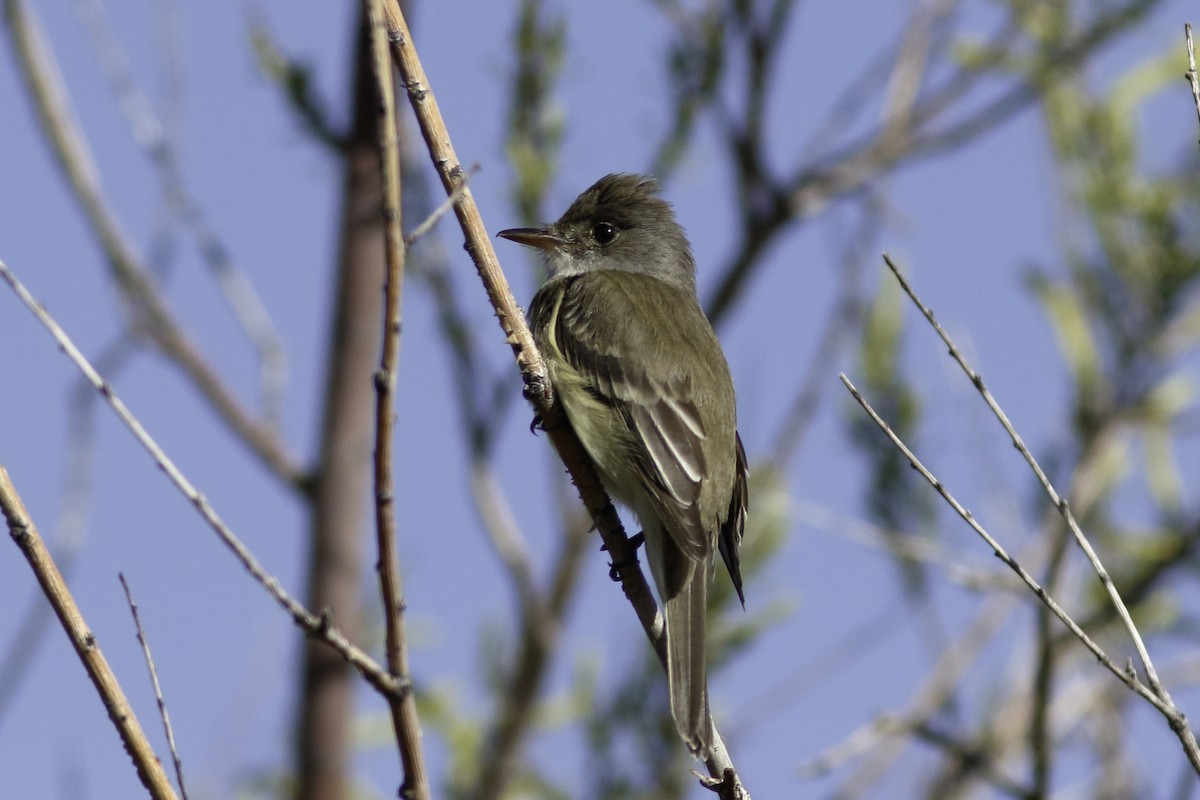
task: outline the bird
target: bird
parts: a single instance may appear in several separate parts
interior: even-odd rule
[[[677,731],[694,757],[706,760],[714,743],[707,685],[706,611],[716,552],[720,553],[741,603],[745,606],[739,554],[748,509],[747,462],[737,425],[735,390],[727,360],[697,295],[695,262],[690,244],[669,203],[658,196],[658,183],[648,175],[608,174],[582,193],[556,222],[541,227],[500,230],[499,237],[541,250],[548,276],[531,301],[528,318],[558,402],[593,463],[608,494],[636,515],[665,622],[669,704]]]

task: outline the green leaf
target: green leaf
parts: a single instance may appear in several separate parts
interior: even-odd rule
[[[1054,330],[1059,348],[1074,376],[1081,396],[1097,389],[1101,378],[1101,366],[1097,342],[1079,297],[1071,288],[1052,282],[1039,274],[1032,277],[1032,289],[1045,310]]]

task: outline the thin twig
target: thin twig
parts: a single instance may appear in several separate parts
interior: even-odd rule
[[[183,800],[189,800],[183,775],[182,762],[178,752],[168,711],[162,692],[155,664],[141,623],[139,611],[123,573],[118,572],[118,578],[123,588],[135,627],[137,638],[142,648],[144,657],[147,665],[165,736],[172,759],[180,794]]]
[[[1198,79],[1195,54],[1195,49],[1193,40],[1192,27],[1190,23],[1185,23],[1185,34],[1188,57],[1188,69],[1186,73],[1186,77],[1189,83],[1198,115],[1198,120],[1200,120],[1200,79]]]
[[[206,498],[188,480],[120,399],[110,384],[96,371],[54,319],[1,260],[0,276],[50,333],[60,348],[96,389],[172,483],[185,497],[251,575],[308,635],[329,644],[381,694],[389,698],[400,698],[411,690],[411,685],[392,676],[367,654],[349,641],[324,615],[319,617],[309,611],[282,588],[277,579],[268,574],[256,558],[213,509]]]
[[[419,239],[428,234],[432,229],[445,215],[451,211],[466,189],[470,176],[479,170],[479,166],[474,164],[464,175],[462,183],[447,195],[445,200],[432,211],[426,217],[419,225],[403,237],[405,246],[410,247]]]
[[[552,388],[529,329],[495,255],[491,240],[469,188],[465,188],[454,209],[466,239],[466,249],[475,265],[521,372],[527,397],[547,425],[547,433],[574,482],[615,563],[621,584],[656,652],[665,666],[665,645],[660,614],[616,512],[577,436],[569,425],[553,425],[561,413],[554,404]],[[397,65],[432,160],[447,193],[461,187],[465,172],[455,152],[435,97],[418,56],[398,0],[383,0],[393,58]],[[718,734],[714,736],[713,752],[706,764],[711,776],[723,779],[734,766]],[[749,796],[734,775],[733,786],[722,798],[744,798]]]
[[[1019,576],[1045,606],[1060,619],[1105,667],[1137,694],[1145,699],[1164,715],[1183,744],[1185,752],[1195,768],[1200,772],[1200,750],[1181,713],[1167,697],[1161,697],[1139,680],[1134,670],[1121,668],[1096,644],[1027,571],[1008,554],[1000,544],[923,464],[886,423],[843,373],[839,377],[855,399],[912,465],[933,487],[951,507],[991,548],[996,556]]]
[[[1147,674],[1148,681],[1157,696],[1182,720],[1182,715],[1174,705],[1166,688],[1160,681],[1142,637],[1115,585],[1089,541],[1080,528],[1065,498],[1060,497],[1043,470],[984,383],[982,376],[969,365],[956,344],[936,319],[931,309],[923,303],[888,255],[884,254],[885,262],[905,292],[919,309],[947,347],[950,355],[966,374],[1037,478],[1044,491],[1061,515],[1098,576],[1132,640]],[[1196,766],[1200,771],[1200,749],[1196,753]],[[1196,744],[1193,736],[1190,749],[1195,750]],[[1172,715],[1170,719],[1174,728],[1175,720]]]
[[[6,519],[11,537],[23,553],[60,621],[98,693],[128,753],[135,765],[141,782],[155,800],[174,800],[176,796],[169,779],[153,751],[135,714],[101,650],[94,634],[89,628],[12,482],[6,469],[0,465],[0,510]]]
[[[971,367],[953,340],[937,320],[931,309],[922,302],[890,257],[884,253],[884,261],[902,288],[921,312],[947,347],[950,355],[968,377],[1037,478],[1044,491],[1060,514],[1103,585],[1113,606],[1129,634],[1145,670],[1150,687],[1156,700],[1154,704],[1166,718],[1171,728],[1179,738],[1194,769],[1200,773],[1200,748],[1182,713],[1174,703],[1168,690],[1159,678],[1141,635],[1115,585],[1091,544],[1079,526],[1067,500],[1060,496],[1025,443],[984,383],[982,376]],[[1042,595],[1047,601],[1050,596],[1043,591]],[[1126,675],[1130,669],[1119,674]]]
[[[374,456],[374,481],[377,548],[377,569],[385,622],[387,664],[392,677],[408,683],[409,670],[405,626],[405,609],[396,553],[395,489],[393,477],[393,401],[398,369],[401,328],[401,302],[406,251],[401,226],[400,146],[397,127],[393,73],[380,0],[365,0],[374,72],[380,99],[379,149],[383,178],[382,209],[385,228],[386,277],[384,284],[384,325],[379,368],[375,377],[376,401],[376,432]],[[428,800],[430,795],[415,696],[411,692],[389,703],[404,772],[400,796],[414,800]]]

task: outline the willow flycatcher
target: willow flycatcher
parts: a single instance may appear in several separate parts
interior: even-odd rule
[[[648,560],[664,610],[670,707],[677,729],[694,756],[707,758],[713,740],[707,689],[705,645],[706,604],[716,550],[720,551],[740,599],[744,603],[738,553],[747,507],[747,466],[736,424],[735,394],[729,369],[717,338],[698,302],[692,249],[669,204],[656,196],[657,182],[641,175],[617,174],[605,176],[579,196],[558,221],[540,228],[502,230],[498,236],[542,250],[549,276],[530,304],[531,327],[565,416],[589,454],[608,493],[635,513],[642,526]]]

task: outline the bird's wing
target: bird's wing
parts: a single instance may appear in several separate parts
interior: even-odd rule
[[[720,530],[718,541],[719,549],[743,608],[745,607],[742,578],[740,572],[740,558],[739,549],[743,537],[746,514],[748,509],[748,469],[746,456],[740,435],[736,435],[736,446],[735,484],[727,514]]]
[[[679,356],[691,353],[689,341],[663,341],[671,332],[652,329],[644,314],[639,314],[637,299],[624,290],[614,291],[610,276],[603,273],[586,273],[561,280],[562,286],[547,286],[534,301],[534,323],[548,333],[562,358],[581,376],[594,399],[615,409],[632,435],[629,439],[632,461],[661,519],[678,548],[691,559],[704,559],[711,551],[710,532],[701,515],[700,496],[707,465],[704,444],[707,437],[706,427],[693,396],[693,378],[687,364],[678,364]],[[635,370],[620,354],[637,353]],[[634,291],[638,281],[621,281]]]

